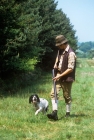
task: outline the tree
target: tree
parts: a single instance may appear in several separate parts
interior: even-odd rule
[[[0,63],[1,67],[0,68],[0,72],[15,71],[23,71],[34,70],[34,67],[40,62],[41,66],[45,68],[45,62],[47,67],[49,67],[53,65],[53,63],[52,65],[54,59],[53,54],[55,55],[56,51],[54,39],[59,34],[64,34],[66,38],[67,37],[73,48],[74,49],[76,49],[77,38],[75,36],[75,30],[74,32],[73,27],[70,23],[70,21],[62,11],[63,10],[56,10],[57,2],[54,0],[13,0],[1,0],[0,3]],[[49,64],[50,61],[50,66]]]
[[[11,71],[24,70],[33,70],[35,65],[39,60],[39,53],[42,49],[41,48],[39,43],[38,45],[38,35],[41,30],[41,19],[38,13],[38,12],[37,8],[33,7],[32,2],[33,1],[28,1],[28,2],[24,0],[23,2],[14,0],[12,2],[9,0],[8,1],[6,0],[5,1],[1,0],[0,5],[1,5],[0,10],[0,32],[1,30],[0,35],[0,66],[1,64],[0,70],[1,74],[3,72]]]
[[[1,0],[0,3],[0,72],[5,71],[6,71],[10,68],[8,68],[8,64],[9,60],[11,60],[14,55],[16,56],[17,55],[17,51],[14,50],[16,49],[11,46],[9,48],[8,43],[8,42],[12,43],[15,38],[15,36],[19,30],[18,27],[19,29],[19,27],[16,21],[17,17],[17,12],[19,8],[18,5],[15,7],[14,8],[15,2],[15,0],[9,1],[11,0]],[[13,51],[13,55],[12,53]]]
[[[92,41],[88,42],[82,42],[79,47],[81,48],[79,49],[85,52],[87,52],[91,50],[92,49],[94,49],[94,42],[90,42]]]
[[[60,34],[64,34],[64,36],[68,38],[69,41],[72,46],[72,47],[75,51],[77,47],[77,37],[75,37],[75,35],[76,31],[73,28],[73,27],[70,22],[69,18],[67,18],[65,14],[61,11],[63,10],[58,10],[56,9],[57,3],[57,1],[55,4],[54,0],[46,0],[48,1],[41,0],[39,12],[39,14],[42,18],[42,30],[39,35],[39,40],[42,40],[43,42],[43,46],[41,47],[45,48],[45,54],[42,58],[42,64],[44,68],[44,65],[47,69],[47,67],[52,67],[54,62],[54,57],[55,56],[56,56],[56,52],[57,48],[55,46],[55,40],[54,40],[57,35]],[[54,54],[55,54],[53,57],[53,52],[54,50]],[[45,62],[46,63],[46,67],[45,64]]]

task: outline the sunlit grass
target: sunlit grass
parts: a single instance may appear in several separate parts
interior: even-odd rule
[[[16,93],[18,94],[14,96],[2,97],[0,100],[0,140],[93,140],[94,138],[94,113],[93,109],[94,99],[94,75],[93,77],[94,68],[89,66],[86,61],[82,59],[83,60],[79,60],[82,66],[81,67],[77,67],[76,72],[76,80],[73,85],[72,92],[72,101],[71,118],[66,119],[64,116],[65,116],[65,105],[64,100],[62,94],[62,92],[60,92],[60,97],[58,109],[58,114],[59,120],[57,121],[53,121],[49,120],[46,116],[41,113],[36,116],[34,114],[34,110],[32,106],[28,103],[29,96],[34,93],[36,93],[41,97],[46,98],[49,102],[49,108],[48,112],[52,111],[50,96],[51,85],[52,87],[51,73],[49,74],[43,75],[43,77],[34,83],[29,87],[28,87],[23,91],[19,89],[19,92]]]

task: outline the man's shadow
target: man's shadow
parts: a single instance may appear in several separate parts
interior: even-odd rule
[[[63,116],[58,119],[59,120],[61,120],[65,118],[74,118],[83,117],[87,117],[89,115],[83,114],[72,114],[68,117]]]

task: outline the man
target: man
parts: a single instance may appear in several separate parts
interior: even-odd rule
[[[58,120],[57,109],[58,111],[58,94],[60,90],[61,87],[63,91],[63,96],[65,100],[66,106],[66,115],[64,116],[68,117],[70,116],[71,102],[72,101],[71,96],[71,92],[72,84],[75,79],[75,70],[76,56],[74,52],[68,43],[68,40],[62,35],[60,35],[56,37],[56,46],[59,48],[58,55],[57,55],[55,63],[54,68],[57,72],[55,77],[52,79],[55,80],[57,93],[57,98],[55,99],[54,91],[53,87],[51,91],[52,106],[52,110],[53,110],[51,114],[47,114],[47,116],[49,119]]]

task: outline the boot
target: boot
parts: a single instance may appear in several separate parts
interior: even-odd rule
[[[47,116],[49,119],[58,120],[57,111],[58,110],[54,110],[51,114],[47,114]]]
[[[66,116],[66,118],[70,117],[70,112],[66,112],[65,118]]]

